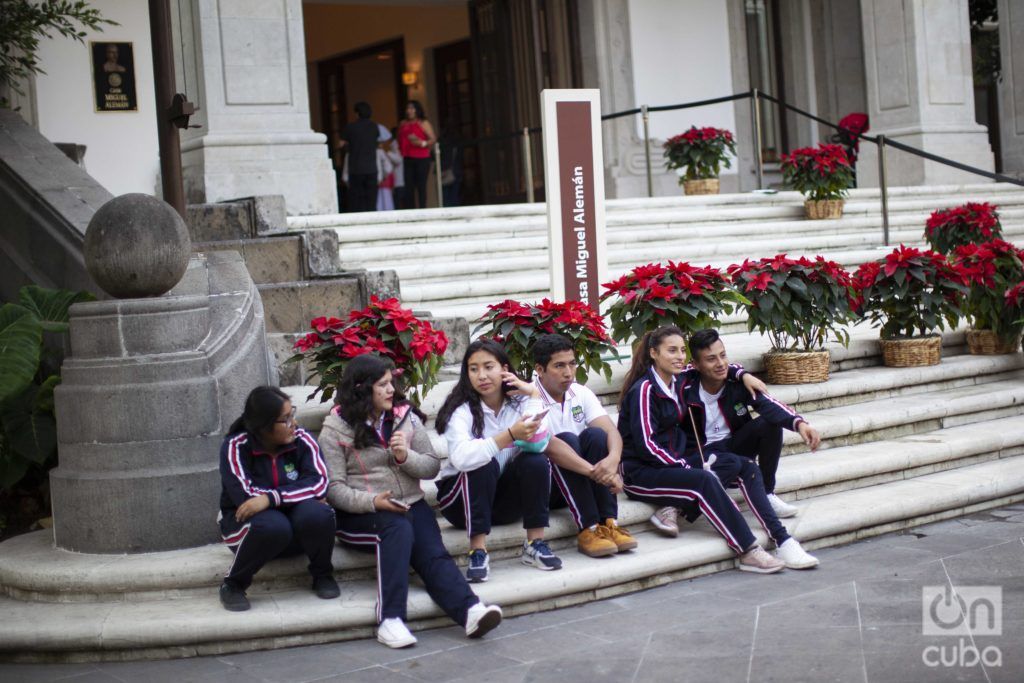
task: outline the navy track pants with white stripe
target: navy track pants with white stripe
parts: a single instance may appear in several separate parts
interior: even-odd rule
[[[331,559],[334,545],[335,513],[330,505],[312,499],[293,504],[262,511],[242,523],[236,521],[232,513],[221,517],[219,523],[224,541],[236,554],[225,580],[244,591],[251,585],[254,574],[268,562],[276,558],[293,556],[304,552],[309,559],[308,570],[313,577],[330,576],[333,570]]]
[[[609,518],[617,518],[617,499],[607,487],[579,473],[557,466],[552,466],[553,483],[550,504],[551,509],[568,508],[579,530],[588,528]],[[560,433],[556,437],[566,443],[583,459],[593,465],[608,456],[607,433],[598,427],[588,427],[578,435],[571,432]]]
[[[551,464],[543,453],[520,452],[509,461],[502,472],[496,459],[492,458],[488,463],[474,470],[447,477],[437,482],[439,507],[442,514],[454,527],[467,529],[468,536],[490,533],[493,524],[508,524],[522,518],[523,529],[548,527],[551,480]]]
[[[739,487],[751,510],[771,539],[779,546],[789,538],[787,530],[780,521],[768,500],[760,469],[752,460],[734,453],[715,451],[716,459],[711,468],[725,487]]]
[[[423,499],[412,505],[409,512],[403,514],[381,511],[365,514],[339,515],[337,536],[344,542],[359,547],[376,550],[378,583],[377,622],[390,618],[406,619],[410,566],[422,579],[428,593],[436,604],[457,623],[464,626],[468,609],[479,601],[444,545],[434,512]]]
[[[745,520],[714,472],[696,468],[672,467],[653,467],[632,460],[623,462],[624,490],[630,498],[658,505],[688,508],[695,502],[699,507],[700,511],[723,537],[734,552],[741,554],[753,546],[756,540]]]

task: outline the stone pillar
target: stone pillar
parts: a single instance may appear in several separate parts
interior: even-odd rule
[[[870,134],[882,133],[894,140],[986,170],[993,170],[994,163],[985,128],[975,122],[972,80],[972,69],[967,0],[861,0]],[[887,156],[888,181],[890,185],[921,185],[984,182],[983,178],[889,148]],[[873,144],[862,144],[858,168],[858,183],[861,187],[878,186],[877,151]]]
[[[1000,49],[1002,69],[999,90],[1000,135],[1003,173],[1024,178],[1024,6],[1014,0],[999,0],[998,4]],[[1019,85],[1016,80],[1017,75],[1022,79]]]
[[[237,252],[215,252],[192,258],[182,280],[167,296],[84,303],[71,306],[71,354],[62,366],[62,383],[55,391],[59,465],[50,475],[55,541],[59,548],[90,553],[137,553],[192,547],[219,540],[216,517],[221,484],[218,471],[220,442],[229,424],[240,414],[248,392],[257,385],[272,383],[260,298]]]
[[[312,131],[310,124],[301,0],[178,0],[178,11],[174,15],[178,58],[176,70],[179,91],[187,94],[200,109],[192,121],[202,127],[183,131],[181,144],[187,202],[204,203],[251,196],[284,194],[289,214],[316,214],[337,212],[336,182],[324,135]]]

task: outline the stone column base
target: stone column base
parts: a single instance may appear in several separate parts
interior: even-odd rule
[[[980,126],[965,129],[959,128],[942,130],[870,131],[871,136],[882,132],[888,138],[928,152],[989,171],[994,171],[994,161],[986,130]],[[940,185],[986,182],[984,177],[925,159],[904,151],[887,146],[886,153],[887,185],[892,186]],[[857,166],[858,187],[879,187],[877,147],[871,143],[861,143]]]
[[[295,134],[258,133],[244,134],[210,134],[182,142],[183,173],[187,199],[190,204],[208,203],[260,195],[285,195],[288,215],[329,214],[338,212],[336,174],[327,155],[324,135],[310,132]]]

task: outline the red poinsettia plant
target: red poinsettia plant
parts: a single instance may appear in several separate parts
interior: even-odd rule
[[[927,220],[925,230],[925,238],[933,250],[945,254],[950,254],[957,246],[987,242],[993,239],[1001,239],[1002,235],[997,207],[987,203],[968,202],[960,206],[934,211]]]
[[[798,148],[790,154],[781,156],[781,165],[785,183],[805,196],[808,200],[825,200],[842,198],[853,184],[854,180],[852,165],[844,147],[836,144],[821,144],[817,147]]]
[[[672,169],[685,169],[685,173],[678,181],[712,178],[718,178],[722,166],[728,168],[731,164],[731,157],[736,155],[735,139],[733,133],[728,130],[711,127],[698,128],[694,126],[688,130],[667,140],[663,145],[666,168]]]
[[[616,280],[602,285],[606,290],[601,297],[601,302],[616,297],[607,312],[611,321],[613,338],[621,342],[640,337],[646,332],[667,324],[677,325],[687,335],[702,329],[716,326],[721,315],[731,313],[737,305],[748,303],[719,269],[709,266],[697,267],[685,262],[669,261],[667,266],[653,263],[637,267]]]
[[[1007,242],[998,239],[979,244],[966,244],[955,247],[952,260],[963,272],[970,289],[965,306],[965,312],[975,330],[992,330],[1006,341],[1011,341],[1020,335],[1023,327],[1020,316],[1006,306],[1007,292],[1017,286],[1024,278],[1024,251]]]
[[[900,245],[881,260],[862,264],[854,274],[855,311],[871,322],[873,326],[880,327],[881,339],[892,339],[931,334],[947,325],[954,329],[962,316],[961,304],[969,290],[966,284],[966,275],[957,267],[949,263],[943,254]]]
[[[588,306],[579,301],[553,302],[546,298],[539,303],[525,303],[510,299],[488,306],[488,312],[483,315],[474,331],[502,343],[517,374],[528,380],[532,377],[534,364],[532,358],[533,349],[537,339],[544,334],[560,334],[570,339],[577,362],[576,380],[585,384],[591,372],[601,373],[610,381],[612,369],[607,357],[619,358],[617,350],[607,331],[602,317]]]
[[[844,345],[849,344],[849,333],[843,327],[853,320],[852,303],[852,277],[837,263],[818,256],[813,260],[803,257],[796,259],[788,258],[785,253],[774,256],[732,265],[727,269],[734,283],[750,301],[746,306],[749,331],[757,330],[768,335],[775,350],[808,351],[820,350],[830,338]]]
[[[1015,317],[1017,323],[1024,326],[1024,280],[1013,287],[1007,290],[1005,297],[1005,306],[1010,317]]]
[[[320,393],[322,402],[332,397],[348,361],[360,355],[374,353],[393,361],[402,384],[409,392],[409,397],[416,405],[437,382],[437,378],[448,343],[447,337],[442,331],[434,329],[429,321],[417,318],[410,310],[402,308],[397,298],[381,299],[371,296],[369,305],[363,309],[351,311],[345,321],[334,317],[318,317],[309,322],[313,330],[295,342],[294,347],[298,353],[290,358],[289,363],[305,359],[313,368],[312,377],[319,377],[319,382],[310,399]]]
[[[579,383],[586,383],[591,372],[600,372],[610,382],[612,369],[606,357],[619,358],[617,350],[607,332],[603,318],[588,306],[579,301],[553,302],[546,298],[539,303],[524,303],[510,299],[488,306],[488,311],[479,320],[480,324],[473,331],[503,343],[515,372],[528,381],[533,374],[532,352],[537,339],[544,334],[560,334],[571,340],[577,363],[576,378]]]

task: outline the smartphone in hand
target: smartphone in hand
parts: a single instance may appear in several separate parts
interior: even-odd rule
[[[387,501],[405,510],[409,510],[410,506],[399,500],[391,498]]]
[[[539,422],[543,420],[546,416],[550,409],[545,409],[540,412],[526,417],[526,421],[535,422]]]

